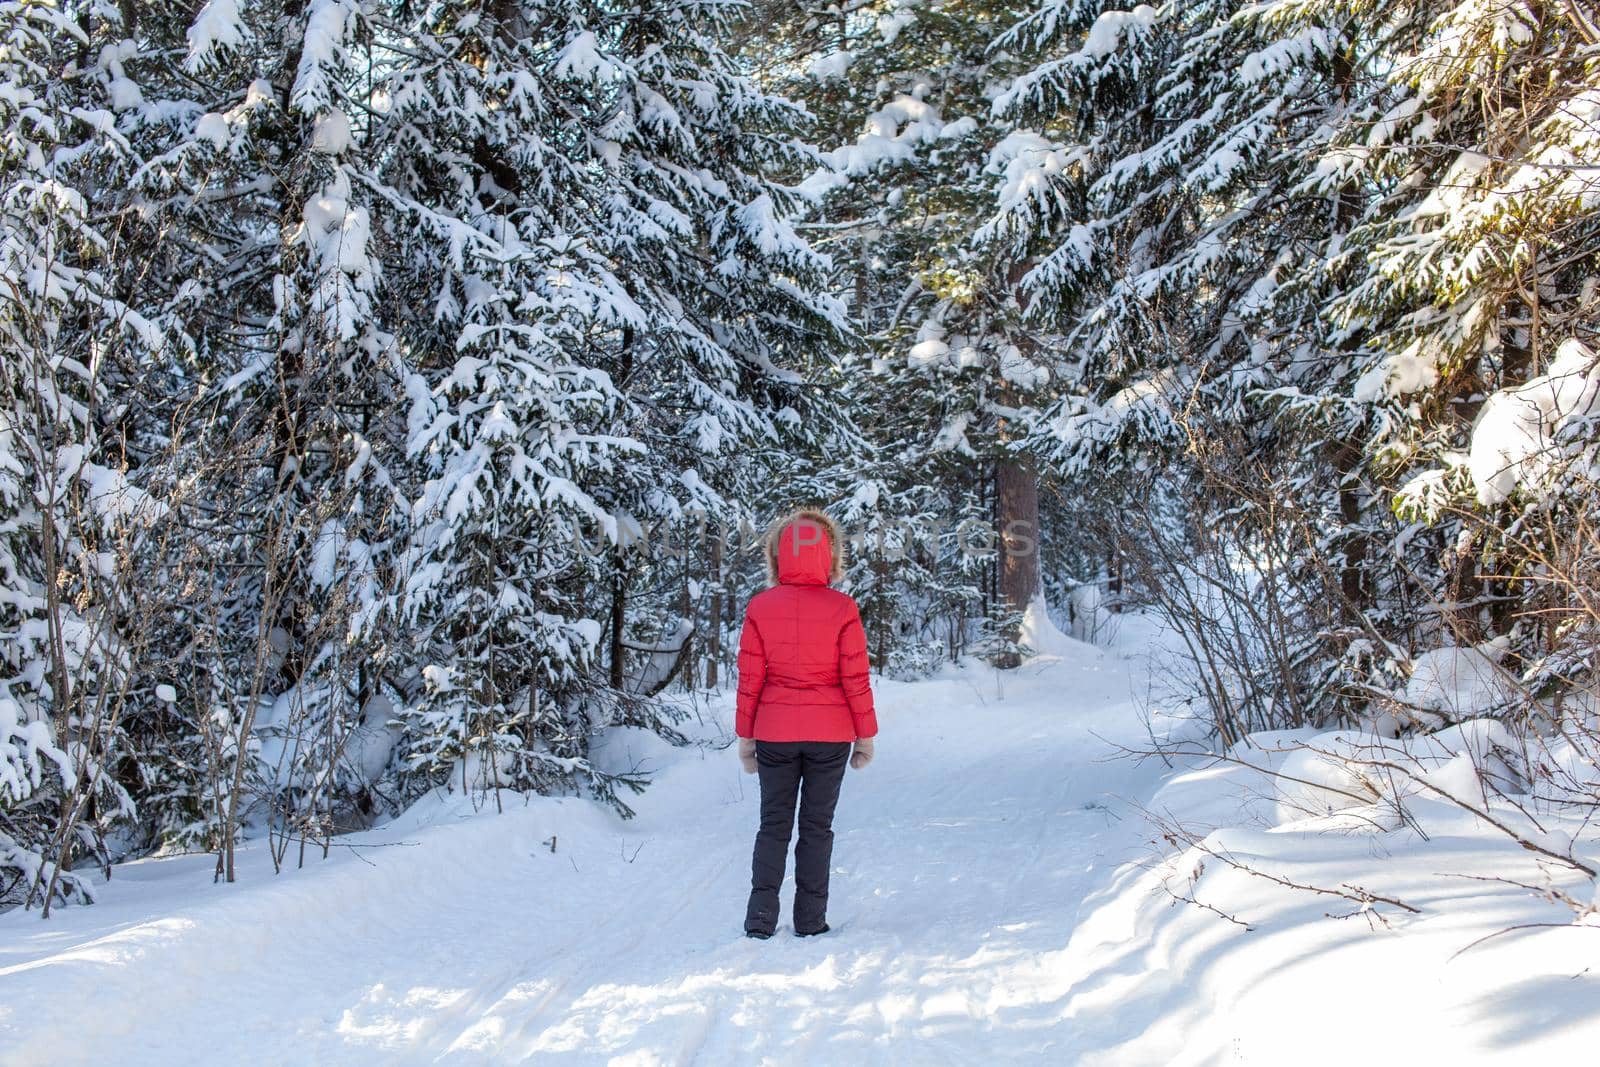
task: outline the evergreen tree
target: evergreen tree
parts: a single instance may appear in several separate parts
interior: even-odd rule
[[[1026,279],[1032,314],[1048,316],[1086,356],[1069,393],[1039,425],[1042,450],[1069,472],[1097,470],[1141,456],[1198,476],[1195,505],[1296,576],[1301,647],[1288,653],[1312,714],[1353,714],[1402,676],[1410,655],[1443,641],[1471,641],[1504,630],[1512,601],[1476,579],[1478,535],[1449,520],[1423,531],[1394,518],[1389,501],[1406,476],[1439,455],[1461,454],[1483,382],[1499,382],[1496,330],[1514,355],[1528,343],[1514,324],[1518,295],[1533,292],[1582,317],[1577,283],[1516,265],[1536,261],[1523,250],[1556,238],[1561,265],[1580,263],[1593,241],[1582,211],[1584,180],[1534,181],[1545,157],[1559,173],[1587,146],[1582,122],[1569,118],[1584,90],[1581,18],[1483,6],[1383,9],[1310,1],[1264,5],[1208,4],[1100,11],[1080,3],[1046,4],[1003,40],[1039,50],[1039,61],[1000,97],[1000,109],[1038,127],[1064,163],[1044,180],[1069,209],[1053,221],[1031,203],[1001,203],[995,226],[1040,249],[1041,266]],[[1425,473],[1402,498],[1410,515],[1438,515],[1471,484],[1446,470]],[[1292,543],[1272,539],[1287,508],[1302,532]],[[1511,181],[1487,159],[1530,167]]]
[[[926,666],[947,633],[960,632],[947,642],[958,651],[991,620],[1004,619],[1007,640],[1016,641],[1015,619],[1037,590],[1038,476],[1025,446],[1027,424],[1061,362],[1052,337],[1023,323],[1016,282],[1028,264],[980,229],[993,193],[1024,146],[991,119],[989,101],[1016,64],[1009,54],[989,48],[996,33],[1021,13],[1016,4],[894,1],[818,9],[765,4],[758,17],[774,27],[753,50],[767,77],[817,115],[825,163],[804,185],[824,196],[815,225],[819,244],[847,268],[836,277],[865,345],[838,354],[836,376],[867,442],[838,473],[840,513],[859,534],[861,550],[852,577],[879,665]],[[1022,540],[993,537],[994,528],[1011,528]]]
[[[1416,633],[1417,646],[1494,642],[1512,653],[1503,665],[1524,675],[1534,692],[1582,686],[1583,671],[1571,669],[1593,649],[1578,591],[1592,570],[1593,551],[1580,533],[1592,508],[1598,434],[1594,414],[1597,301],[1594,268],[1600,233],[1594,210],[1600,186],[1593,164],[1600,141],[1594,104],[1600,76],[1594,57],[1600,32],[1582,5],[1470,5],[1425,4],[1392,52],[1392,60],[1359,125],[1336,136],[1327,167],[1378,189],[1349,241],[1354,273],[1333,306],[1341,321],[1372,328],[1377,340],[1353,391],[1384,413],[1370,446],[1371,462],[1405,515],[1429,523],[1431,536],[1407,546],[1427,598],[1446,607]]]
[[[158,509],[111,465],[118,400],[113,389],[128,365],[166,348],[166,316],[119,280],[116,271],[125,249],[116,225],[94,198],[104,185],[126,180],[143,162],[114,126],[110,111],[129,93],[114,46],[98,52],[91,22],[39,3],[0,4],[0,238],[0,904],[89,898],[90,882],[71,868],[81,857],[107,863],[106,834],[137,809],[112,772],[139,652],[127,572],[131,540]]]

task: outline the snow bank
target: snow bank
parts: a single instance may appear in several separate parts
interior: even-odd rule
[[[1336,825],[1388,830],[1400,827],[1402,806],[1417,798],[1445,803],[1462,802],[1484,811],[1495,805],[1495,796],[1519,788],[1525,775],[1516,755],[1521,748],[1503,724],[1491,719],[1475,719],[1423,735],[1396,739],[1359,731],[1333,731],[1314,735],[1292,746],[1274,772],[1277,824],[1281,827],[1330,828]]]
[[[1103,598],[1098,584],[1090,583],[1076,587],[1069,595],[1069,620],[1072,638],[1089,643],[1099,643],[1115,636],[1116,626],[1116,617],[1102,606]]]
[[[1052,657],[1059,659],[1072,659],[1081,657],[1094,647],[1075,635],[1070,636],[1062,632],[1050,617],[1042,598],[1034,597],[1024,613],[1020,631],[1020,641],[1037,656]]]
[[[1436,726],[1490,713],[1501,708],[1517,695],[1512,681],[1498,664],[1509,645],[1502,637],[1476,646],[1447,646],[1420,654],[1413,659],[1410,678],[1400,695],[1406,712],[1426,725]]]
[[[1483,805],[1537,846],[1597,865],[1600,836],[1586,821],[1593,802],[1561,809],[1537,805],[1537,821],[1520,813],[1529,798],[1485,799],[1488,782],[1515,788],[1516,744],[1501,724],[1480,718],[1402,742],[1356,731],[1282,731],[1252,735],[1217,760],[1199,759],[1171,774],[1147,806],[1161,820],[1154,846],[1167,848],[1160,862],[1125,867],[1106,891],[1090,901],[1052,970],[1072,975],[1067,1011],[1088,1028],[1111,1016],[1122,1022],[1080,1064],[1249,1062],[1342,1065],[1377,1056],[1383,1063],[1422,1059],[1459,1064],[1555,1062],[1588,1054],[1600,1034],[1600,980],[1591,980],[1595,910],[1600,894],[1586,876],[1536,853],[1433,790]],[[1327,1023],[1340,998],[1405,1005],[1404,1011],[1368,1014],[1348,1030]],[[1581,773],[1593,773],[1594,760],[1567,753]],[[1404,798],[1408,819],[1394,818],[1395,798]]]
[[[1273,777],[1292,754],[1317,733],[1313,730],[1261,731],[1247,736],[1227,751],[1224,760],[1196,760],[1194,766],[1170,774],[1148,805],[1152,813],[1203,834],[1227,826],[1271,827],[1278,824],[1278,801]]]
[[[1534,766],[1530,770],[1534,798],[1543,802],[1593,804],[1600,803],[1600,725],[1595,724],[1592,713],[1572,716],[1584,729],[1570,730],[1543,740],[1531,757]]]
[[[1373,773],[1358,761],[1363,752],[1370,750],[1375,737],[1334,732],[1313,736],[1284,755],[1275,773],[1277,825],[1291,825],[1309,817],[1331,816],[1342,813],[1366,813],[1383,798],[1382,775]]]

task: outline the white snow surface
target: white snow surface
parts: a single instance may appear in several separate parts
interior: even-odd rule
[[[1507,704],[1515,695],[1514,685],[1498,664],[1506,649],[1507,643],[1503,638],[1470,647],[1446,646],[1419,654],[1412,660],[1412,672],[1401,697],[1411,709],[1436,713],[1445,721],[1454,721],[1491,712]]]
[[[1279,825],[1270,770],[1305,732],[1252,736],[1255,768],[1197,757],[1174,765],[1116,757],[1150,741],[1140,710],[1149,685],[1153,623],[1128,615],[1109,648],[1080,643],[1035,618],[1040,654],[1014,672],[951,667],[927,682],[879,684],[880,743],[872,766],[847,775],[837,819],[829,935],[797,941],[786,921],[767,943],[740,936],[758,791],[727,749],[732,707],[724,697],[698,707],[694,746],[675,750],[632,728],[608,732],[599,759],[656,773],[631,822],[585,799],[502,797],[505,813],[458,795],[429,797],[383,827],[339,839],[330,856],[274,876],[262,843],[245,846],[237,884],[212,884],[208,855],[122,863],[94,906],[0,915],[0,1064],[759,1064],[1271,1064],[1588,1062],[1600,1036],[1596,931],[1522,888],[1439,873],[1540,881],[1536,859],[1453,808],[1413,797],[1421,833]],[[1355,884],[1421,907],[1419,915],[1283,888],[1203,854],[1161,845],[1141,809],[1184,820],[1209,848],[1299,883]],[[1193,735],[1189,720],[1154,717],[1155,736]],[[1594,897],[1593,885],[1552,874],[1579,900]],[[1482,942],[1475,940],[1520,923],[1548,923]],[[1174,901],[1189,895],[1218,912]]]
[[[854,57],[852,53],[846,50],[840,50],[813,58],[808,65],[807,70],[810,75],[820,81],[842,78],[845,76]]]
[[[1107,56],[1121,47],[1124,35],[1150,29],[1158,17],[1157,9],[1141,3],[1129,11],[1113,10],[1101,13],[1091,27],[1079,52],[1083,56],[1097,58]]]
[[[1574,338],[1561,344],[1547,373],[1533,377],[1523,385],[1493,393],[1487,401],[1471,435],[1469,469],[1479,500],[1488,506],[1507,500],[1519,484],[1537,483],[1559,467],[1559,442],[1566,427],[1600,412],[1600,367],[1592,350]]]
[[[237,48],[246,40],[247,32],[240,14],[238,0],[208,0],[196,16],[187,33],[189,51],[185,61],[185,68],[192,71],[201,68],[216,48]]]
[[[352,130],[348,117],[339,108],[332,108],[317,119],[313,127],[312,136],[312,148],[317,152],[329,155],[338,155],[348,150],[352,141]]]
[[[996,209],[999,214],[1013,213],[1028,202],[1039,201],[1042,207],[1050,200],[1052,186],[1063,178],[1071,165],[1081,160],[1081,156],[1032,130],[1018,130],[1010,133],[991,149],[986,171],[1004,176],[996,197]]]

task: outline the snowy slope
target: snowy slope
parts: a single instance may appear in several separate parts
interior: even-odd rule
[[[1471,940],[1515,921],[1562,921],[1560,910],[1505,887],[1435,877],[1438,844],[1241,830],[1233,846],[1275,856],[1303,878],[1365,879],[1427,899],[1446,893],[1473,904],[1372,930],[1363,919],[1323,919],[1331,904],[1223,870],[1202,877],[1206,901],[1248,913],[1251,931],[1195,907],[1173,904],[1136,805],[1188,806],[1209,818],[1240,783],[1209,771],[1184,770],[1157,795],[1165,766],[1111,758],[1115,748],[1146,743],[1134,696],[1144,688],[1137,619],[1110,650],[1063,640],[1018,672],[953,671],[928,682],[880,687],[882,739],[876,763],[847,777],[838,820],[830,936],[753,942],[740,936],[757,794],[729,752],[710,747],[670,750],[639,734],[615,737],[604,759],[657,767],[657,780],[627,824],[582,799],[517,801],[504,815],[477,814],[461,799],[431,801],[300,871],[273,877],[260,847],[249,848],[239,885],[211,885],[206,856],[124,864],[97,906],[61,910],[48,924],[17,912],[0,918],[0,1064],[958,1063],[1387,1062],[1402,1052],[1499,1063],[1508,1048],[1574,1057],[1600,1037],[1591,960],[1600,959],[1600,931],[1569,927],[1499,940],[1445,962]],[[1505,849],[1463,830],[1453,846],[1489,871],[1506,862]],[[702,737],[726,736],[732,709],[720,703],[703,712]],[[1556,1029],[1540,1020],[1566,1009]]]

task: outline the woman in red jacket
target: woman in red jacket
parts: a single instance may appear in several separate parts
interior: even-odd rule
[[[739,646],[736,731],[744,770],[760,775],[761,819],[752,860],[752,886],[745,922],[746,935],[764,939],[774,934],[779,913],[779,894],[798,802],[799,836],[795,851],[794,929],[798,937],[824,933],[832,842],[832,820],[846,763],[859,770],[871,761],[877,727],[869,681],[866,641],[857,606],[851,597],[828,586],[842,576],[842,541],[835,523],[821,511],[798,510],[774,526],[765,543],[770,587],[753,598],[748,606]]]

